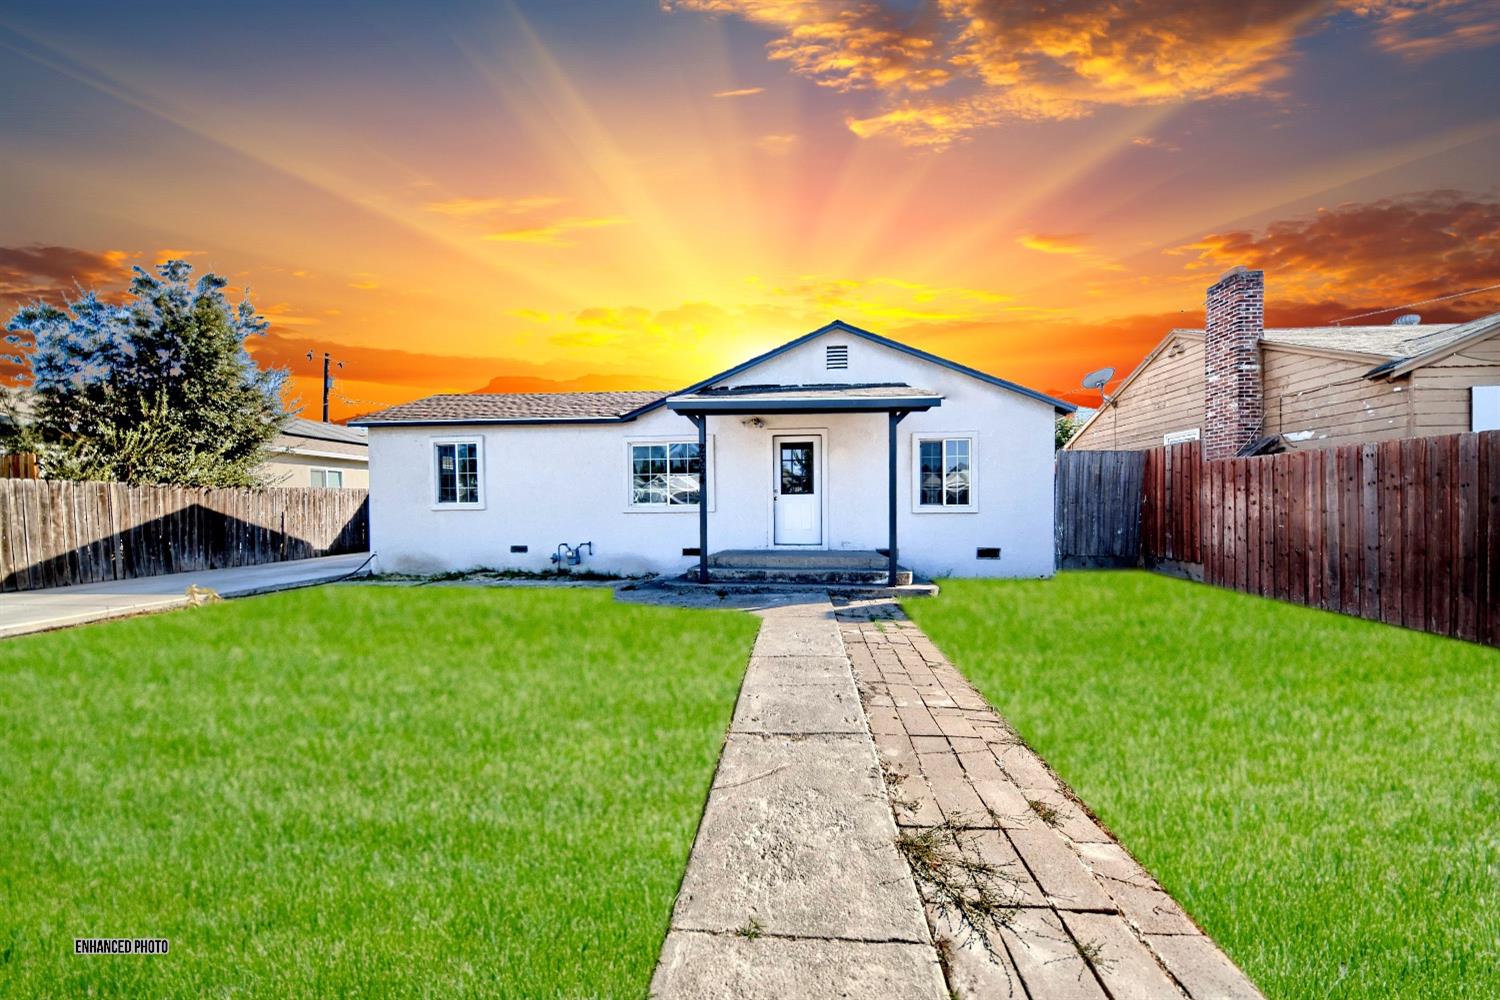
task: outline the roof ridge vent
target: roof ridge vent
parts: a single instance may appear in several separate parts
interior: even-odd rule
[[[1416,313],[1408,313],[1396,317],[1390,325],[1397,326],[1415,326],[1421,323],[1421,315]]]

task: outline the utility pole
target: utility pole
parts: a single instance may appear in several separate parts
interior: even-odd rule
[[[322,359],[322,422],[329,422],[329,400],[330,392],[333,382],[330,371],[331,356],[329,352],[323,352]],[[305,356],[311,361],[314,357],[316,352],[310,351]],[[340,370],[344,366],[342,360],[336,364]]]

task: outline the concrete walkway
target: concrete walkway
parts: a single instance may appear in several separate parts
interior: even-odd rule
[[[191,586],[211,590],[223,597],[238,597],[331,581],[354,572],[368,558],[369,552],[250,566],[0,594],[0,637],[19,635],[106,619],[184,606],[192,602],[187,590]]]
[[[756,612],[764,618],[651,988],[653,998],[907,997],[1258,1000],[1259,992],[1116,841],[1096,824],[1060,781],[891,600],[831,602],[821,597],[788,598]],[[923,856],[940,868],[982,874],[947,896],[939,880],[913,875]],[[958,897],[988,905],[980,925],[959,915]]]
[[[682,998],[946,998],[947,992],[913,879],[895,846],[897,833],[831,603],[822,595],[759,611],[762,623],[652,985],[651,995],[659,1000]]]

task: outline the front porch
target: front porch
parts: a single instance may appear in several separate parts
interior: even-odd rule
[[[876,586],[910,586],[914,580],[910,569],[897,566],[893,579],[888,553],[880,550],[770,549],[733,549],[711,553],[707,559],[707,583],[766,583]]]
[[[697,499],[699,527],[697,582],[751,582],[903,586],[911,584],[912,573],[898,564],[898,423],[909,414],[941,406],[943,395],[901,383],[717,386],[667,398],[667,408],[691,420],[698,430],[698,453],[707,457],[710,418],[741,418],[741,425],[765,428],[763,419],[797,415],[831,419],[856,415],[885,416],[881,446],[868,439],[855,456],[856,464],[866,470],[884,468],[885,537],[830,539],[825,522],[826,430],[802,428],[771,438],[774,454],[769,497],[774,512],[768,540],[777,548],[710,550],[710,477],[702,475]],[[824,548],[828,545],[877,544],[884,540],[884,549]],[[876,499],[867,492],[856,502],[857,508],[873,514],[863,498]]]

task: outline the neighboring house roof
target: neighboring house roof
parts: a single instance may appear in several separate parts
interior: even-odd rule
[[[1453,324],[1431,324],[1416,326],[1339,326],[1266,329],[1261,339],[1264,343],[1387,357],[1405,356],[1416,352],[1410,349],[1412,345],[1441,336],[1452,328]]]
[[[611,392],[516,393],[512,394],[447,394],[433,396],[393,407],[358,419],[357,426],[375,426],[390,424],[589,422],[617,422],[648,404],[661,401],[666,394],[655,391],[618,391]]]
[[[337,424],[314,421],[299,417],[292,417],[281,430],[281,435],[285,436],[337,442],[368,446],[368,437],[363,428],[345,426]]]
[[[747,361],[673,393],[649,392],[608,392],[439,395],[394,407],[351,421],[352,426],[450,424],[602,423],[628,421],[667,404],[669,398],[694,394],[774,358],[820,336],[834,332],[842,332],[1051,405],[1059,414],[1073,413],[1073,404],[836,320]]]

